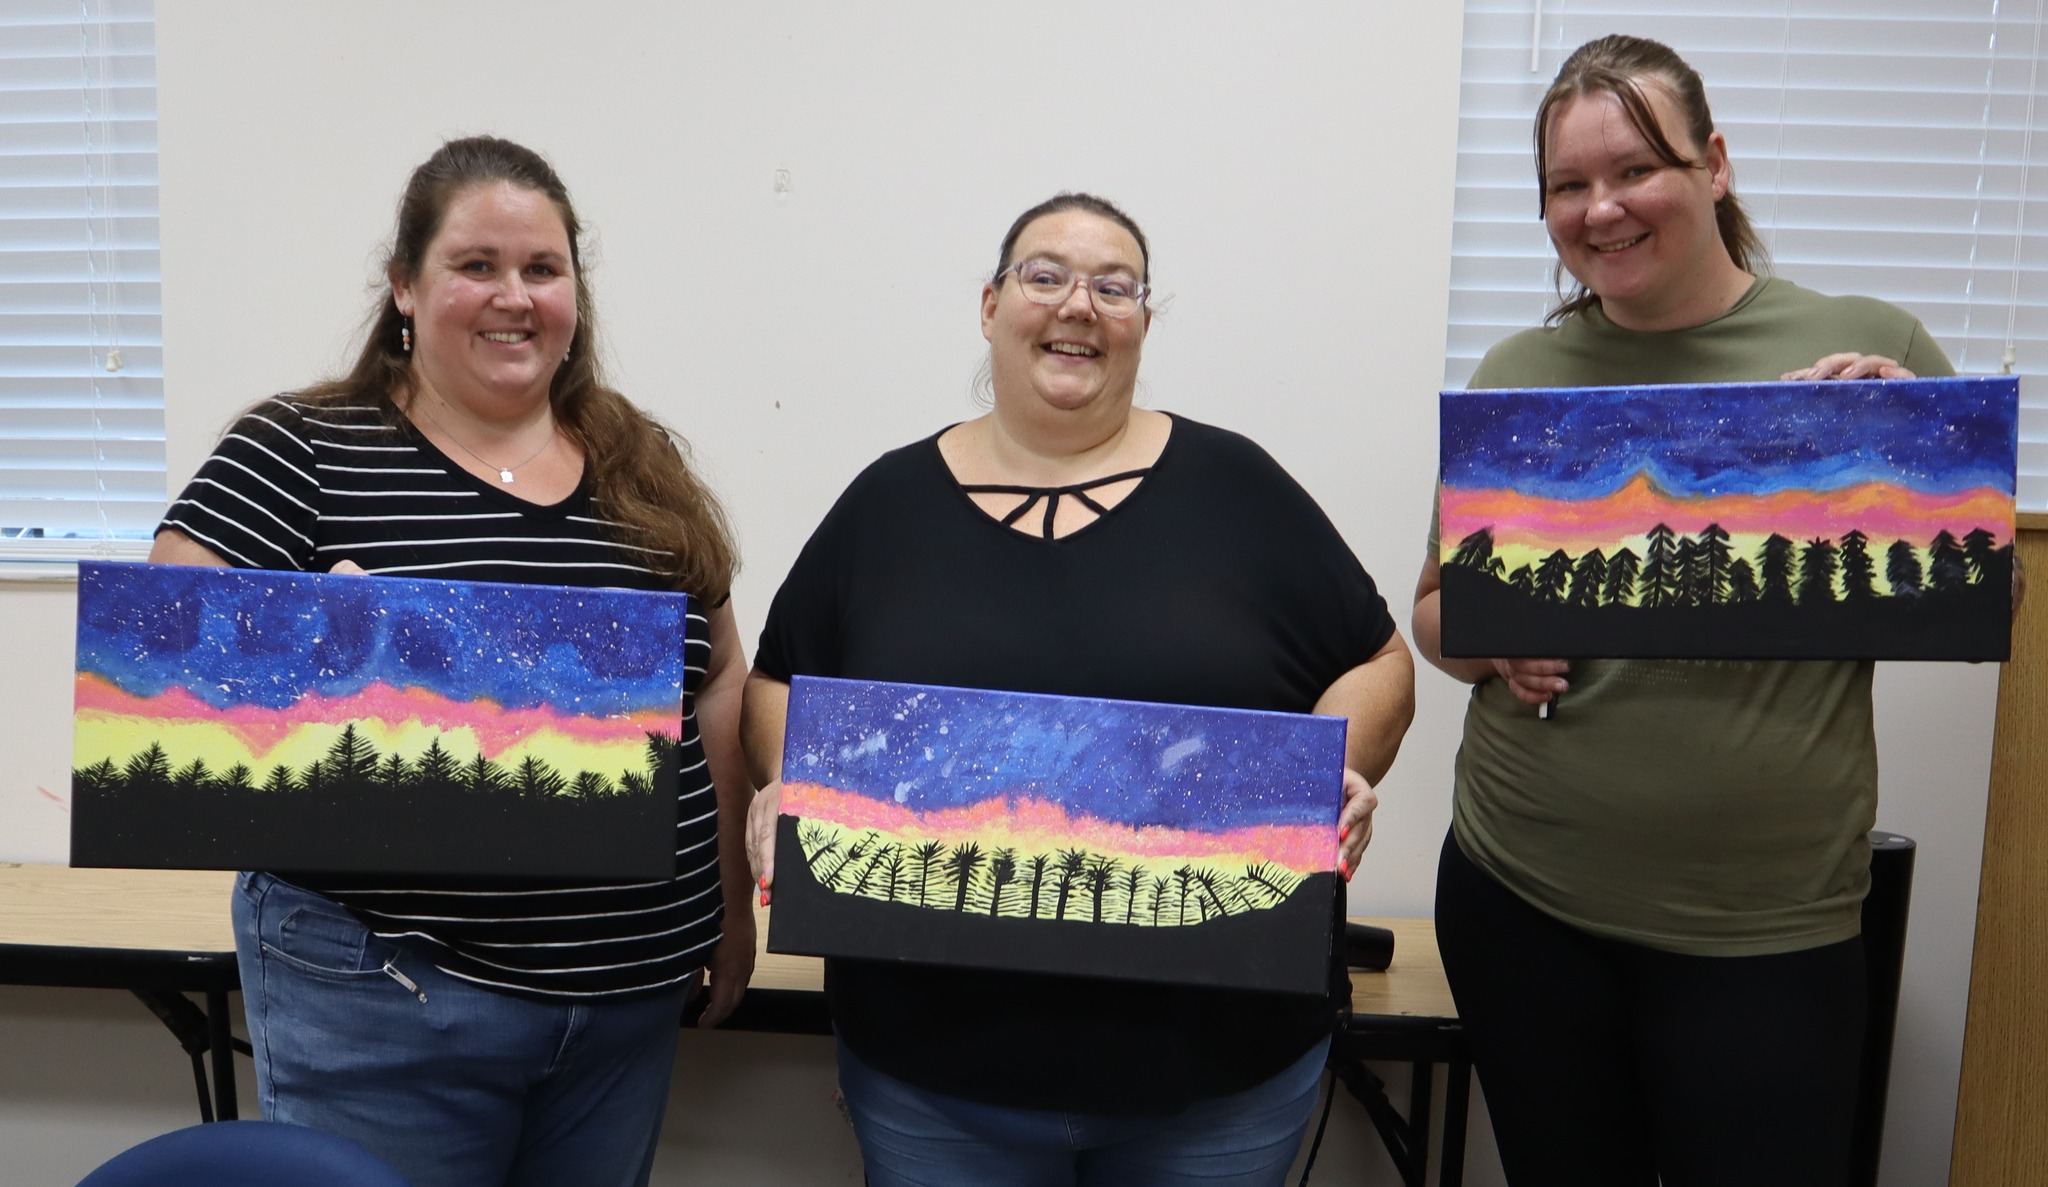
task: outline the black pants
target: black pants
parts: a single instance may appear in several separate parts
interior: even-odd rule
[[[1866,1007],[1865,973],[1861,938],[1803,951],[1756,957],[1707,957],[1675,954],[1589,935],[1543,914],[1481,871],[1447,837],[1439,867],[1435,922],[1445,970],[1468,1036],[1508,1180],[1515,1187],[1657,1187],[1730,1187],[1834,1187],[1846,1181]]]

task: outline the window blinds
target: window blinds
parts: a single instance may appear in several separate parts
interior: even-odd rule
[[[0,576],[19,575],[22,564],[144,552],[165,498],[158,246],[153,15],[150,0],[9,0],[0,10],[0,563]]]
[[[1878,296],[1915,313],[1963,373],[1998,373],[2009,342],[2022,385],[2020,507],[2048,512],[2048,379],[2048,201],[2048,136],[2032,136],[2048,107],[2039,103],[2042,0],[1539,0],[1466,0],[1446,387],[1462,387],[1491,343],[1539,321],[1556,300],[1550,272],[1555,259],[1537,215],[1530,128],[1535,107],[1564,57],[1581,43],[1612,32],[1648,36],[1672,46],[1700,72],[1735,166],[1735,184],[1769,248],[1775,273],[1817,291]]]

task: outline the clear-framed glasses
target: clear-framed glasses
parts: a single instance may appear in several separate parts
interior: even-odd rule
[[[1043,305],[1057,305],[1066,301],[1077,282],[1085,283],[1097,313],[1114,318],[1126,318],[1142,306],[1150,287],[1127,273],[1114,273],[1085,277],[1058,263],[1043,259],[1029,259],[1013,263],[1004,274],[1016,274],[1022,294],[1031,302]]]

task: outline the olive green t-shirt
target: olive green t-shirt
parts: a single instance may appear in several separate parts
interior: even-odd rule
[[[1706,955],[1756,955],[1820,946],[1855,936],[1868,879],[1868,833],[1876,815],[1877,769],[1868,662],[1577,660],[1554,718],[1545,721],[1494,679],[1473,688],[1456,765],[1453,831],[1471,860],[1534,906],[1585,931],[1669,951]],[[1521,332],[1489,350],[1470,387],[1569,387],[1774,380],[1836,351],[1886,355],[1925,377],[1954,374],[1946,357],[1912,316],[1879,300],[1818,295],[1779,279],[1762,279],[1721,318],[1670,333],[1625,331],[1592,307],[1554,326]]]

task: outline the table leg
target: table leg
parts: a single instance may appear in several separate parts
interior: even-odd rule
[[[1443,1121],[1439,1187],[1461,1187],[1468,1117],[1471,1070],[1469,1061],[1453,1060],[1447,1064],[1446,1109]]]
[[[1428,1181],[1429,1143],[1433,1097],[1433,1062],[1416,1060],[1411,1066],[1410,1110],[1408,1117],[1408,1124],[1412,1137],[1410,1152],[1412,1157],[1412,1181],[1420,1187]]]
[[[205,994],[208,1019],[209,1044],[212,1060],[213,1085],[216,1115],[221,1121],[234,1120],[238,1117],[233,1044],[227,992],[210,990]]]

